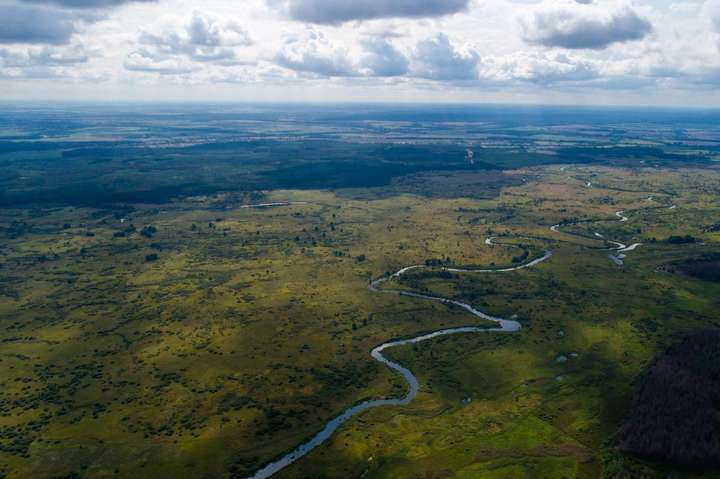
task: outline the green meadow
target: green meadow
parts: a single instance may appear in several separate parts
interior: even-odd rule
[[[389,287],[429,293],[466,302],[491,315],[517,319],[524,328],[513,334],[486,333],[451,336],[389,351],[388,356],[412,370],[420,381],[420,394],[410,406],[373,409],[348,422],[326,443],[278,474],[278,479],[363,478],[710,478],[720,475],[637,459],[615,450],[616,433],[632,404],[635,384],[653,358],[689,330],[720,327],[720,284],[686,275],[670,266],[720,250],[720,173],[717,169],[623,168],[553,165],[511,171],[494,178],[487,190],[479,180],[456,194],[460,173],[414,176],[412,183],[357,190],[270,190],[261,195],[220,194],[186,197],[169,203],[107,208],[51,207],[0,209],[0,474],[8,478],[86,477],[90,478],[143,477],[243,478],[304,441],[349,406],[366,399],[403,396],[406,386],[401,377],[369,357],[370,350],[384,341],[452,327],[484,324],[463,310],[415,298],[373,293],[367,283],[409,265],[429,263],[463,267],[499,268],[520,264],[551,250],[554,257],[530,269],[494,274],[414,272],[390,282]],[[626,255],[621,266],[610,260],[607,240],[644,244]],[[290,202],[287,206],[246,208],[249,203]],[[690,235],[693,242],[670,241]],[[620,223],[618,210],[630,219]]]

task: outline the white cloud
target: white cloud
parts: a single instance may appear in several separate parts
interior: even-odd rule
[[[322,33],[315,30],[309,30],[301,35],[289,37],[274,58],[275,63],[282,67],[296,72],[326,77],[350,77],[359,75],[346,48],[336,46]]]
[[[395,47],[391,42],[384,38],[368,38],[363,41],[363,46],[366,52],[361,64],[365,70],[365,75],[370,76],[386,77],[401,76],[407,74],[409,69],[409,63],[408,58]]]
[[[720,0],[706,0],[704,7],[705,14],[711,23],[715,33],[717,42],[717,47],[720,51]]]
[[[174,75],[190,73],[197,70],[197,67],[187,61],[181,59],[158,57],[151,53],[145,50],[136,50],[128,55],[124,63],[125,69],[136,72],[156,73],[164,75]]]
[[[65,85],[80,98],[92,91],[90,83],[103,82],[119,95],[164,95],[169,84],[181,86],[188,97],[203,98],[223,86],[226,99],[293,99],[324,100],[329,98],[403,100],[478,98],[494,101],[549,100],[556,98],[615,102],[619,91],[644,103],[654,96],[695,99],[702,91],[711,99],[720,82],[720,0],[676,0],[661,3],[653,0],[465,0],[449,1],[397,0],[244,0],[241,5],[231,0],[207,0],[201,9],[186,0],[129,1],[115,0],[0,0],[0,78],[28,78],[15,86],[15,96],[27,96],[17,92],[44,91],[42,78],[52,78],[58,90]],[[10,90],[3,88],[1,98]]]
[[[461,48],[454,45],[445,34],[439,33],[432,37],[421,41],[417,45],[414,56],[416,63],[414,70],[414,74],[419,77],[435,80],[452,81],[474,80],[478,79],[477,65],[480,57],[477,52],[469,48]]]
[[[720,32],[720,0],[706,0],[704,5],[704,9],[706,14],[710,19],[713,23],[716,31]]]
[[[14,78],[49,78],[70,76],[75,66],[87,63],[89,59],[89,54],[82,46],[74,45],[67,47],[34,47],[6,48],[0,49],[0,76]]]
[[[482,78],[496,83],[507,82],[527,82],[548,85],[566,82],[583,82],[597,79],[600,75],[600,67],[597,63],[564,53],[552,52],[548,53],[540,52],[529,53],[525,52],[517,52],[510,55],[498,57],[491,57],[483,59],[481,70]]]
[[[236,48],[251,46],[252,42],[247,32],[235,20],[221,20],[212,15],[198,12],[194,12],[190,18],[181,20],[179,24],[165,25],[160,33],[155,33],[143,31],[138,40],[143,46],[142,53],[134,52],[148,59],[162,62],[179,61],[179,57],[196,62],[216,62],[233,63],[237,61]]]

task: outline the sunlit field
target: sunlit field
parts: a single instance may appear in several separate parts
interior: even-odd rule
[[[719,327],[720,284],[687,274],[683,263],[720,252],[720,174],[716,168],[686,169],[547,165],[508,171],[490,193],[481,184],[462,197],[442,193],[461,173],[415,180],[418,188],[432,180],[435,196],[420,195],[394,183],[376,190],[268,190],[258,198],[229,193],[211,193],[129,208],[70,206],[9,207],[0,211],[1,263],[0,465],[7,478],[67,477],[245,477],[319,431],[328,420],[363,399],[403,396],[406,386],[401,377],[369,357],[370,349],[385,341],[451,327],[489,325],[461,309],[416,298],[373,293],[367,286],[373,280],[414,263],[438,266],[393,279],[388,287],[458,299],[494,316],[516,319],[523,326],[519,332],[456,335],[392,350],[387,355],[412,370],[420,381],[420,393],[409,406],[372,409],[346,423],[329,441],[278,474],[277,478],[610,477],[623,470],[632,477],[714,477],[633,458],[614,449],[616,434],[632,405],[634,385],[651,360],[687,330]],[[554,256],[536,267],[499,274],[443,273],[439,266],[499,268],[530,262],[548,249]],[[643,245],[625,253],[621,266],[610,259],[611,241]],[[276,206],[246,208],[257,203],[284,203]]]

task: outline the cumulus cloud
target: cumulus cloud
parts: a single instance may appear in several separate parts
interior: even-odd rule
[[[282,48],[275,56],[274,60],[277,65],[296,72],[328,77],[349,77],[358,75],[346,49],[334,45],[320,32],[311,30],[302,35],[288,38]]]
[[[143,32],[140,36],[140,43],[147,47],[147,57],[165,60],[172,56],[183,56],[193,61],[204,62],[233,62],[236,58],[235,48],[249,46],[253,44],[248,34],[237,22],[230,20],[224,21],[209,15],[195,12],[187,22],[179,27],[166,28],[162,33]]]
[[[442,16],[457,13],[468,8],[469,0],[268,0],[269,4],[278,9],[291,19],[304,22],[322,24],[339,24],[350,21],[359,21],[386,18],[421,18]]]
[[[0,76],[8,78],[42,78],[66,76],[69,68],[81,64],[87,63],[89,57],[87,52],[80,46],[76,45],[71,47],[63,48],[45,46],[40,48],[36,47],[24,48],[0,49]]]
[[[405,76],[409,74],[410,62],[407,56],[393,45],[387,38],[375,37],[366,37],[350,48],[336,45],[323,34],[313,29],[299,35],[288,37],[284,45],[274,57],[274,64],[297,73],[317,77],[341,77],[368,78]]]
[[[543,4],[529,15],[520,19],[524,32],[524,39],[530,43],[551,47],[558,47],[570,49],[604,49],[613,44],[642,39],[653,31],[653,25],[627,5],[614,8],[585,1],[563,1]]]
[[[6,49],[0,49],[0,61],[4,67],[22,67],[43,65],[44,66],[60,66],[85,63],[88,61],[88,55],[82,47],[77,46],[67,49],[61,49],[46,47],[40,48],[26,49],[19,51],[14,51]]]
[[[184,60],[175,58],[161,58],[156,56],[151,52],[140,49],[129,54],[124,63],[125,69],[129,71],[149,73],[155,73],[163,75],[175,75],[191,73],[198,68]]]
[[[409,62],[407,57],[393,46],[388,40],[381,38],[369,38],[362,43],[366,53],[362,61],[362,65],[366,70],[366,75],[370,76],[385,77],[401,76],[406,74],[409,69]]]
[[[407,55],[401,51],[388,39],[377,37],[367,37],[352,48],[338,46],[332,42],[322,33],[315,30],[309,30],[302,35],[289,37],[284,45],[274,58],[275,63],[283,68],[314,77],[350,77],[361,78],[394,77],[419,78],[440,81],[460,81],[477,80],[479,55],[475,51],[452,44],[447,36],[441,33],[417,43],[414,49]]]
[[[433,37],[420,41],[417,45],[414,55],[415,64],[414,71],[415,76],[428,79],[446,81],[454,81],[475,80],[479,77],[477,68],[480,57],[478,53],[471,49],[461,49],[452,44],[445,34],[439,33]]]
[[[600,66],[594,62],[563,53],[551,52],[516,52],[505,56],[484,58],[481,67],[481,76],[483,80],[499,83],[526,82],[537,84],[546,85],[568,82],[584,82],[594,80],[601,76]]]

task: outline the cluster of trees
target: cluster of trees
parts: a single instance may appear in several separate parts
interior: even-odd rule
[[[673,244],[689,244],[696,243],[697,239],[694,237],[690,235],[686,235],[682,236],[670,236],[668,239],[668,243]]]
[[[148,238],[152,238],[155,234],[157,231],[156,227],[149,225],[150,226],[146,226],[141,230],[140,234],[144,237]]]
[[[137,229],[132,223],[128,227],[123,230],[115,232],[113,235],[116,238],[126,237],[133,234],[137,233]],[[151,225],[143,227],[140,231],[140,235],[146,238],[153,238],[157,231],[157,228]]]
[[[681,342],[655,360],[638,384],[634,405],[619,433],[619,450],[647,458],[683,465],[713,467],[720,466],[720,355],[720,331],[709,330],[692,332]]]
[[[518,264],[523,262],[527,260],[529,256],[529,250],[525,249],[524,249],[522,254],[518,256],[513,257],[512,259],[512,263],[514,264]]]
[[[425,266],[430,267],[441,267],[450,265],[452,261],[450,257],[447,257],[443,259],[427,259],[425,262]]]

